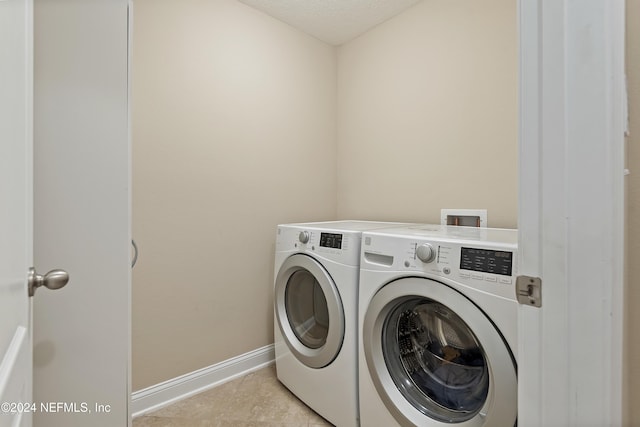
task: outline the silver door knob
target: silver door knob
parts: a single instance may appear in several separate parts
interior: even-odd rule
[[[28,288],[29,296],[33,296],[37,288],[44,286],[49,289],[56,290],[65,286],[69,280],[69,275],[66,271],[58,269],[50,271],[43,276],[36,273],[35,269],[33,267],[29,269]]]

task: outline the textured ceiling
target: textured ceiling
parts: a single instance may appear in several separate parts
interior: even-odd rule
[[[358,36],[378,24],[396,15],[421,0],[238,0],[287,23],[321,40],[333,45],[340,45]]]

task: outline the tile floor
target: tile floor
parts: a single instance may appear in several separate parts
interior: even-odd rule
[[[133,427],[273,427],[277,426],[300,427],[324,427],[333,426],[315,413],[278,382],[274,364],[197,395],[133,420]]]

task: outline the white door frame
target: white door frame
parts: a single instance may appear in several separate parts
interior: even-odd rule
[[[521,274],[542,278],[542,308],[522,306],[519,313],[519,426],[590,426],[623,425],[623,376],[624,158],[625,91],[624,86],[624,0],[519,0],[520,90],[519,181],[519,270]]]

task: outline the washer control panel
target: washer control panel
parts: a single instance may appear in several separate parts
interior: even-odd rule
[[[456,244],[449,242],[439,242],[435,241],[428,243],[419,243],[411,242],[409,251],[414,253],[403,264],[405,268],[430,272],[454,278],[479,280],[509,284],[515,283],[513,278],[515,255],[515,248],[488,248],[476,246],[469,244]],[[430,247],[430,252],[423,248]],[[432,254],[427,258],[426,253]]]
[[[465,270],[486,273],[496,274],[504,276],[511,276],[513,265],[513,252],[500,250],[469,247],[460,247],[460,269]]]
[[[435,252],[432,245],[428,243],[424,243],[416,246],[416,256],[421,262],[427,263],[433,261],[435,257]]]
[[[510,299],[516,298],[514,289],[517,265],[517,243],[459,240],[448,238],[436,238],[422,239],[411,236],[395,236],[380,234],[364,234],[363,238],[361,268],[369,270],[390,270],[394,271],[424,273],[445,278],[482,290],[503,296]]]

